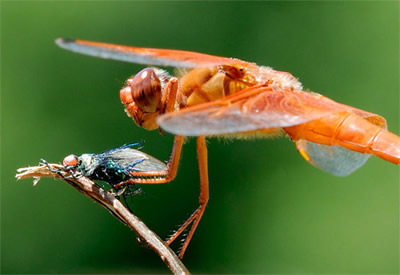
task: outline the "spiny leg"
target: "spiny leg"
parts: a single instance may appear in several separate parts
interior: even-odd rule
[[[197,150],[200,178],[200,187],[199,206],[187,220],[166,242],[167,245],[170,245],[191,223],[192,225],[180,251],[179,257],[182,258],[198,225],[205,210],[209,197],[208,167],[207,156],[207,149],[204,135],[197,138]],[[163,174],[157,173],[135,173],[134,176],[159,177],[163,178],[144,179],[134,178],[116,185],[115,187],[120,187],[126,184],[134,183],[143,184],[160,184],[170,182],[175,178],[178,168],[184,138],[181,136],[175,136],[174,145],[168,165],[168,172]]]
[[[178,88],[178,79],[175,77],[171,77],[171,78],[166,85],[165,91],[163,96],[162,99],[163,105],[162,103],[162,108],[160,112],[161,114],[171,112],[174,110],[176,99]]]
[[[131,174],[132,178],[126,181],[116,184],[113,188],[119,188],[125,185],[134,183],[141,184],[161,184],[169,182],[173,180],[176,176],[178,168],[184,140],[184,136],[175,136],[174,143],[170,159],[167,165],[167,171],[163,172],[158,172],[154,173],[148,172],[132,172]]]
[[[132,177],[155,177],[153,178],[133,178],[127,181],[118,184],[113,187],[119,189],[120,188],[125,185],[124,191],[129,184],[160,184],[167,183],[173,180],[176,176],[178,168],[183,145],[184,141],[184,136],[175,136],[174,143],[170,159],[167,165],[167,171],[163,173],[131,173]],[[148,246],[143,240],[138,237],[136,240],[143,247],[148,248]],[[124,192],[121,193],[124,194]]]
[[[127,199],[128,195],[126,189],[133,184],[160,184],[169,182],[173,180],[176,176],[179,164],[180,157],[184,140],[184,137],[180,136],[175,136],[174,143],[170,159],[167,165],[167,171],[163,172],[152,173],[148,172],[134,172],[130,173],[131,179],[117,184],[112,187],[118,192],[115,195],[122,198],[129,209],[132,212],[128,204]],[[146,178],[140,178],[144,176]]]
[[[200,185],[199,206],[183,225],[166,241],[166,244],[169,245],[193,222],[193,223],[185,240],[178,257],[182,258],[199,223],[202,217],[209,198],[209,191],[208,170],[207,153],[207,149],[204,135],[197,138],[197,151],[199,168],[200,178]]]
[[[162,99],[161,98],[162,106],[160,112],[160,114],[162,114],[174,111],[176,99],[178,88],[178,79],[175,77],[171,77],[167,84],[166,85],[164,93]],[[163,135],[165,135],[165,134],[159,126],[158,128],[159,132]]]

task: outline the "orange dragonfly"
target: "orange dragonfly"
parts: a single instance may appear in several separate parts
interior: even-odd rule
[[[176,135],[167,173],[143,173],[144,179],[134,179],[119,184],[135,183],[152,184],[166,183],[174,179],[177,172],[184,136],[197,136],[197,150],[200,175],[200,187],[199,206],[187,220],[166,242],[169,246],[190,224],[190,229],[179,255],[183,256],[204,212],[209,196],[206,136],[218,136],[239,138],[268,137],[279,135],[287,135],[294,141],[301,156],[313,165],[336,176],[346,176],[362,166],[372,154],[395,164],[400,164],[400,137],[387,131],[386,120],[381,116],[336,102],[319,94],[304,91],[301,83],[289,73],[233,58],[227,58],[187,51],[132,47],[80,40],[60,39],[55,42],[62,48],[76,52],[97,57],[155,66],[169,66],[181,68],[177,77],[170,76],[166,71],[158,68],[145,68],[127,81],[125,86],[120,92],[121,99],[125,106],[126,113],[133,118],[137,125],[149,130],[160,129]]]

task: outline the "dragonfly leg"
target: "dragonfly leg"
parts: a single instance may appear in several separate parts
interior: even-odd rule
[[[209,198],[208,164],[207,161],[207,149],[204,135],[197,138],[197,150],[200,178],[200,185],[199,206],[180,228],[165,242],[169,245],[190,225],[192,225],[180,251],[179,257],[182,258],[199,223],[202,217]],[[131,175],[140,177],[138,176],[155,177],[153,178],[133,178],[127,181],[118,184],[113,187],[118,188],[124,185],[133,183],[144,184],[160,184],[169,182],[173,180],[177,173],[184,137],[180,136],[175,136],[174,144],[169,163],[167,172],[163,174],[157,173],[136,173]]]
[[[175,107],[176,98],[178,89],[178,79],[175,77],[171,77],[165,87],[163,95],[161,100],[162,104],[161,111],[160,109],[160,114],[162,114],[174,111]],[[160,127],[158,127],[158,131],[163,135],[165,135],[165,134]]]
[[[173,111],[175,107],[176,97],[178,89],[178,79],[175,77],[171,77],[167,84],[166,85],[164,93],[162,99],[162,108],[160,112],[160,114],[167,113]]]
[[[148,172],[131,173],[132,178],[126,181],[119,183],[113,187],[117,189],[125,185],[134,183],[141,184],[161,184],[169,182],[173,180],[176,176],[179,165],[180,157],[184,140],[184,136],[175,136],[174,143],[170,159],[167,165],[167,171],[154,173]],[[139,178],[143,176],[145,178]]]
[[[166,241],[166,244],[169,245],[192,223],[192,225],[180,251],[179,257],[182,258],[199,223],[203,215],[206,206],[209,199],[209,191],[208,170],[207,153],[207,149],[204,135],[197,138],[197,151],[199,168],[200,176],[200,185],[199,206],[194,212],[180,228]]]

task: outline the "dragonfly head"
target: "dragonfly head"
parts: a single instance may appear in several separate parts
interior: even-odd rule
[[[163,106],[162,99],[163,89],[168,80],[168,73],[162,70],[154,68],[145,68],[138,73],[133,77],[127,80],[127,84],[120,92],[120,97],[125,106],[125,110],[128,115],[132,117],[136,124],[146,129],[151,130],[158,128],[156,121],[156,117],[160,114]]]

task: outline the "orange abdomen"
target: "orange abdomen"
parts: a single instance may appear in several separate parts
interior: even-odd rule
[[[373,154],[383,159],[396,164],[400,164],[400,137],[395,135],[357,115],[349,113],[337,113],[325,117],[302,124],[290,127],[284,128],[285,132],[294,140],[304,139],[315,143],[327,145],[338,145],[353,151],[362,153]]]

